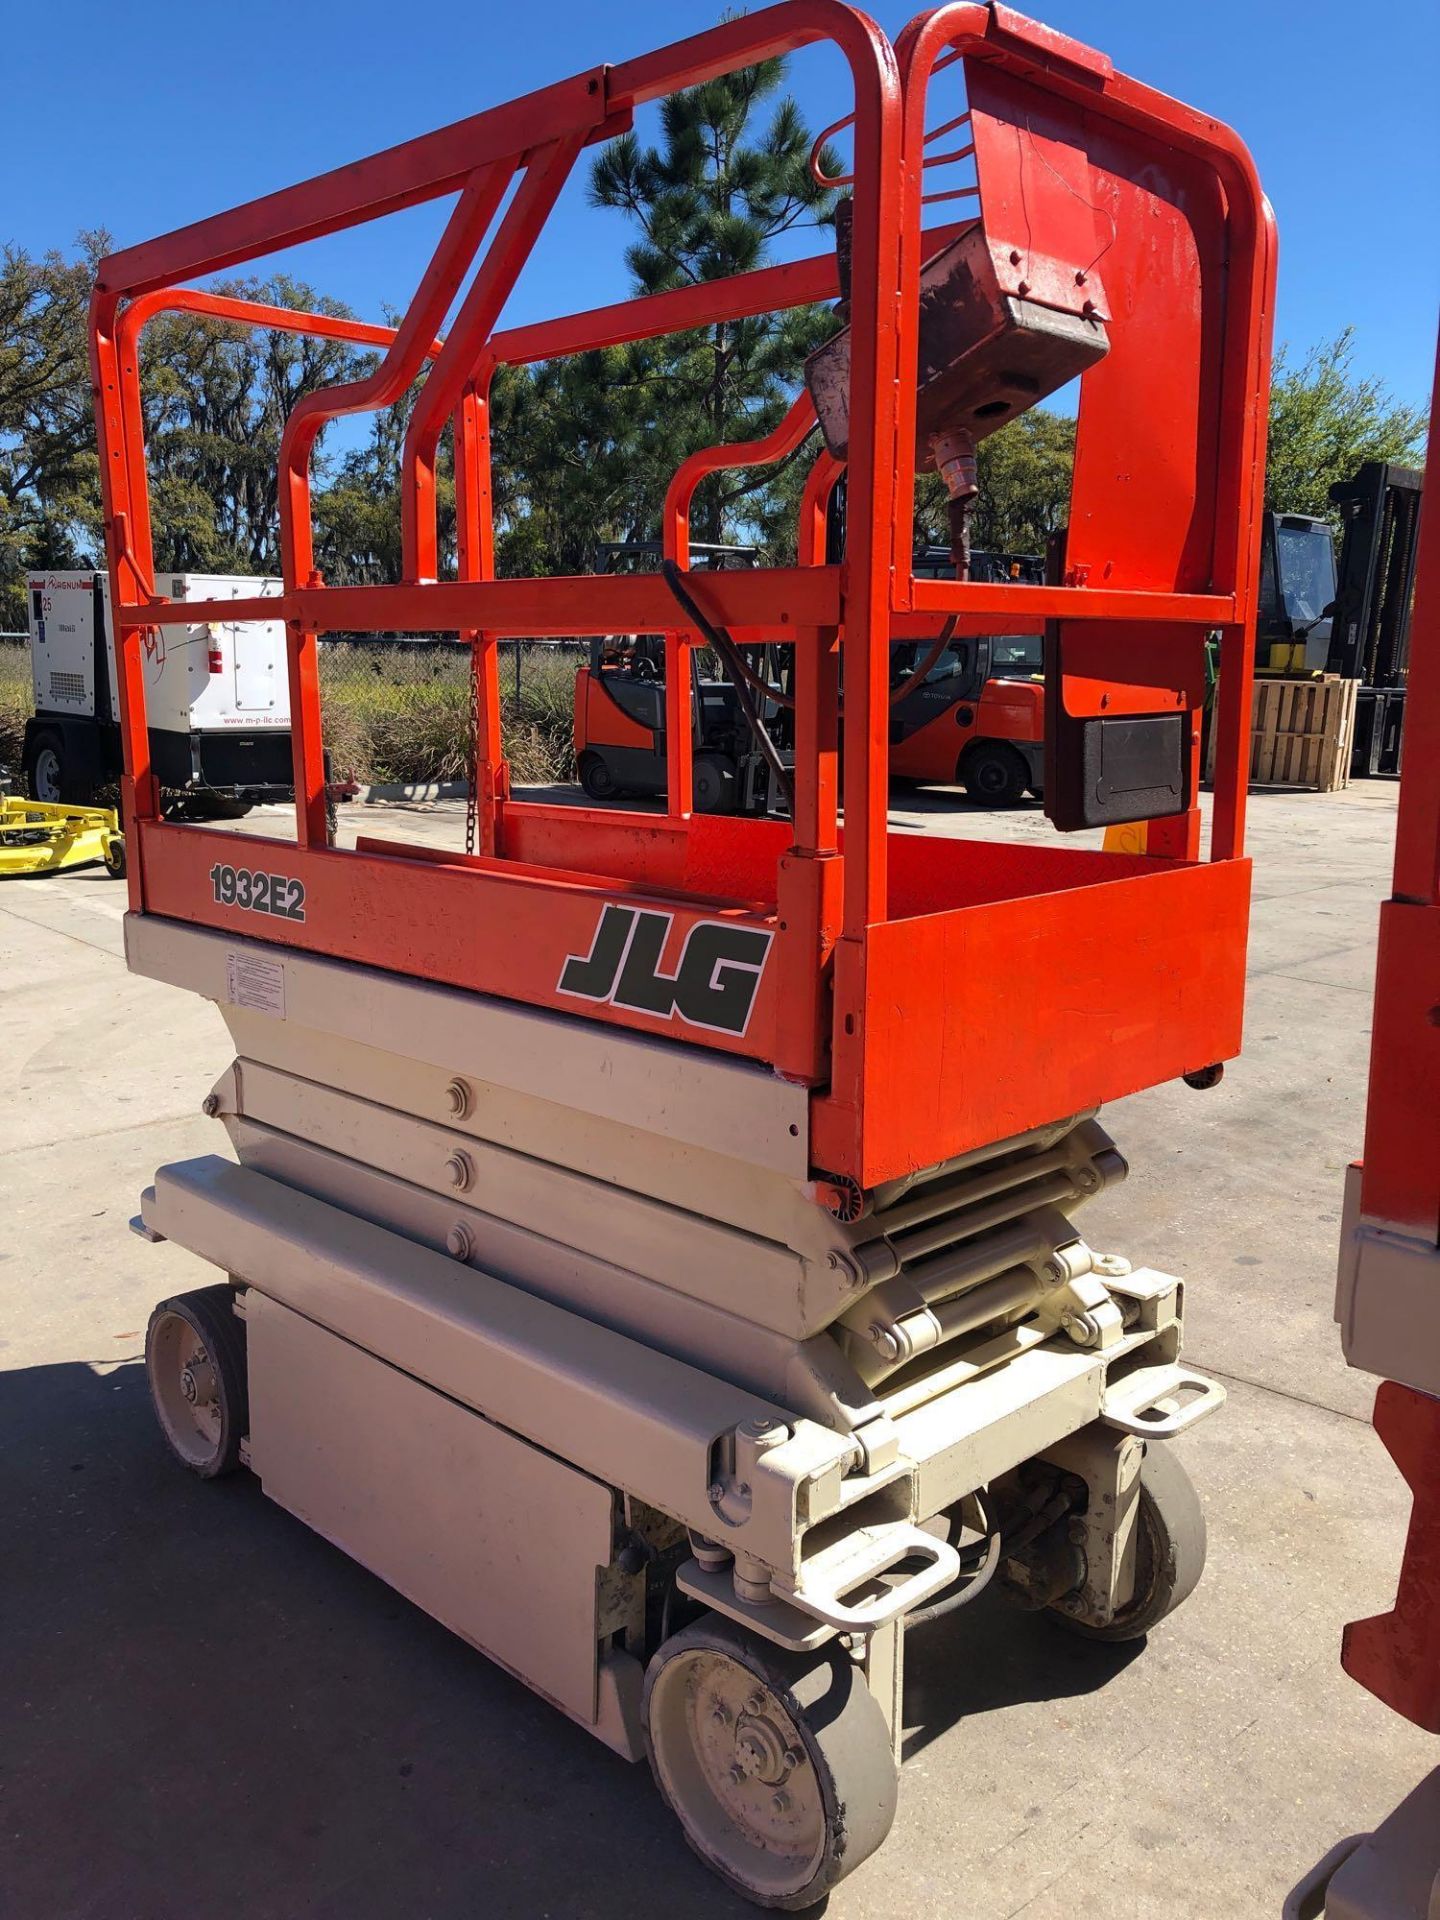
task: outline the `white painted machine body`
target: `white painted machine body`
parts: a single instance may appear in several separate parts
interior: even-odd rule
[[[147,718],[151,728],[182,733],[213,730],[289,729],[290,719],[284,623],[280,620],[157,628],[142,650]],[[109,620],[109,577],[89,570],[56,570],[26,576],[34,701],[37,711],[78,718],[112,718],[116,711],[114,636]],[[282,590],[278,578],[185,573],[158,577],[157,590],[176,602],[272,597]],[[107,685],[97,689],[96,608],[102,621]]]

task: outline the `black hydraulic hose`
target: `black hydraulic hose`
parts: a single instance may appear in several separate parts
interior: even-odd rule
[[[902,1622],[905,1629],[927,1624],[952,1613],[974,1601],[991,1582],[999,1565],[1003,1549],[1002,1536],[997,1532],[989,1535],[984,1560],[967,1580],[963,1568],[960,1580],[931,1604],[906,1614]]]
[[[728,673],[747,724],[794,817],[794,784],[750,696],[750,688],[788,710],[795,709],[795,697],[769,685],[745,663],[730,634],[710,620],[687,590],[682,569],[669,557],[661,561],[661,576],[691,622],[715,649]],[[888,705],[896,706],[928,675],[952,640],[959,616],[951,616],[914,670],[890,690]]]
[[[730,675],[743,716],[769,768],[793,818],[794,810],[794,783],[752,700],[747,682],[749,675],[730,634],[708,619],[690,593],[681,570],[672,559],[666,558],[661,563],[661,573],[670,591],[693,624],[714,648]]]
[[[930,644],[927,652],[913,669],[890,689],[888,700],[890,706],[897,705],[925,680],[953,639],[959,616],[952,615],[946,622],[941,632]],[[755,691],[788,710],[795,710],[795,697],[769,684],[743,661],[737,650],[736,659],[732,669]],[[843,719],[843,698],[838,711]]]
[[[977,1562],[962,1554],[961,1576],[957,1583],[928,1605],[905,1615],[903,1623],[906,1629],[945,1617],[977,1599],[994,1577],[1001,1560],[1024,1547],[1068,1512],[1072,1504],[1070,1496],[1062,1492],[1011,1529],[991,1531],[985,1542],[982,1556]]]
[[[952,614],[945,622],[940,633],[930,642],[927,652],[910,672],[889,690],[889,705],[896,705],[925,680],[953,639],[960,616]],[[672,560],[662,561],[662,572],[673,593],[713,645],[722,651],[717,629],[708,621],[680,583],[684,573]],[[734,654],[734,661],[726,660],[733,673],[753,689],[786,709],[793,710],[796,704],[795,697],[769,684],[743,661],[730,637],[726,635]]]

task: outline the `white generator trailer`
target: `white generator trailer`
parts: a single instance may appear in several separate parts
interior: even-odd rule
[[[257,802],[293,797],[289,697],[284,622],[205,623],[156,629],[143,650],[144,685],[153,766],[160,782],[192,814],[213,817],[241,815]],[[84,804],[123,772],[108,576],[101,571],[65,570],[32,573],[27,577],[29,634],[35,712],[24,732],[23,766],[30,798],[51,803]],[[210,601],[274,596],[281,590],[278,578],[184,573],[163,576],[156,585],[172,601]]]

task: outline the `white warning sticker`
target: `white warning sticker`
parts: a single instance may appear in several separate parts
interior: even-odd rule
[[[284,1019],[286,1012],[284,965],[278,960],[254,954],[229,951],[227,955],[227,997],[231,1004]]]

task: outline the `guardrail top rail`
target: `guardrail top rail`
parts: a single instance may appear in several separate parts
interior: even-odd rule
[[[102,261],[92,304],[92,361],[119,664],[132,908],[367,963],[749,1057],[812,1088],[809,1162],[829,1193],[868,1185],[1231,1054],[1238,1048],[1248,881],[1242,846],[1255,554],[1274,267],[1273,229],[1243,145],[1216,122],[1115,73],[1105,58],[998,5],[954,4],[918,16],[896,44],[842,0],[788,0],[643,57],[594,70]],[[708,622],[795,647],[796,753],[793,822],[694,815],[688,754],[670,754],[665,817],[526,805],[511,796],[500,744],[496,643],[502,636],[665,631],[670,740],[689,738],[686,659],[698,636],[657,574],[495,579],[487,402],[494,369],[838,296],[841,273],[829,254],[498,332],[501,310],[580,153],[626,128],[642,103],[820,39],[839,46],[854,88],[844,447],[820,453],[804,495],[799,565],[698,573],[687,588]],[[150,764],[140,656],[169,610],[156,594],[139,383],[139,333],[153,313],[175,307],[381,347],[373,373],[301,400],[283,434],[279,498],[298,822],[294,847],[165,822]],[[1083,374],[1064,579],[1052,586],[917,579],[909,562],[922,364],[921,271],[976,221],[923,231],[928,147],[963,121],[984,252],[1000,295],[1044,311],[1047,326],[1103,322],[1110,350]],[[1050,692],[1062,716],[1172,712],[1187,723],[1188,804],[1151,824],[1143,855],[887,834],[889,642],[949,620],[963,630],[1046,631]],[[474,644],[479,852],[455,856],[362,839],[353,851],[326,846],[316,636],[331,632],[456,632]],[[380,327],[231,300],[181,283],[445,195],[455,199],[439,245],[399,326]],[[329,587],[313,565],[309,456],[327,420],[390,405],[425,370],[402,452],[403,580],[391,586]],[[807,395],[765,445],[702,450],[677,474],[666,513],[666,552],[684,566],[690,493],[705,470],[798,446],[816,416]],[[1196,793],[1206,633],[1219,629],[1222,648],[1211,859],[1201,861]],[[447,422],[456,443],[458,579],[438,580],[434,461]],[[821,533],[826,495],[843,465],[847,477],[846,558],[827,565]],[[968,109],[926,131],[932,76],[963,71]],[[265,914],[233,874],[263,871]]]

